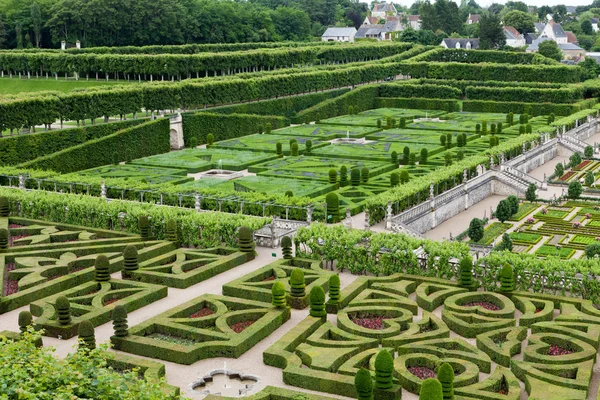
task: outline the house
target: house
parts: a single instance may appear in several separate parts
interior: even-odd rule
[[[381,18],[371,16],[367,16],[363,22],[363,25],[375,25],[379,23],[380,19]]]
[[[409,26],[414,30],[420,30],[421,26],[421,22],[420,15],[407,15],[406,18],[407,21]]]
[[[558,47],[560,48],[563,53],[565,58],[571,59],[575,57],[578,57],[585,54],[585,50],[575,44],[571,43],[557,43]],[[527,47],[526,52],[537,52],[539,48],[540,43],[553,39],[546,37],[538,37],[532,44]]]
[[[568,44],[568,37],[560,24],[552,20],[550,20],[547,24],[539,23],[535,23],[536,32],[538,36],[538,39],[543,38],[548,38],[555,41],[558,44]]]
[[[385,3],[378,3],[374,4],[371,13],[371,17],[376,17],[380,19],[384,19],[388,16],[397,16],[398,13],[395,7],[392,3],[388,3],[384,2]]]
[[[476,24],[480,22],[481,16],[480,14],[471,14],[469,13],[466,23],[468,25]]]
[[[525,39],[526,45],[528,45],[532,43],[533,41],[537,39],[537,35],[534,33],[525,33],[523,35]]]
[[[526,40],[524,36],[520,33],[512,26],[504,26],[503,28],[506,39],[506,45],[512,47],[522,47],[526,45]]]
[[[566,6],[568,16],[569,15],[573,15],[577,13],[577,6]]]
[[[569,31],[565,31],[565,33],[567,36],[567,43],[569,43],[578,44],[578,40],[576,36],[573,32]]]
[[[590,21],[592,25],[594,32],[598,32],[599,30],[598,24],[599,20],[599,18],[593,17],[595,18],[591,18]]]
[[[474,49],[478,49],[480,44],[480,39],[464,38],[446,38],[442,40],[441,46],[445,48],[452,49],[468,49],[466,50]]]
[[[324,42],[338,41],[336,42],[354,42],[357,31],[354,27],[329,27],[324,33],[321,38]]]
[[[362,25],[358,30],[356,35],[356,39],[376,39],[380,41],[398,39],[400,35],[400,32],[404,30],[402,26],[399,21],[387,21],[386,24]]]

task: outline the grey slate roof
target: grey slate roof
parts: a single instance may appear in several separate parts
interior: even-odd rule
[[[446,38],[442,40],[446,45],[449,48],[456,48],[456,44],[460,42],[460,47],[464,49],[469,41],[471,44],[471,48],[474,49],[479,49],[480,39],[462,38]]]
[[[356,33],[356,29],[353,27],[329,27],[324,33],[321,37],[351,37]]]
[[[381,34],[383,32],[389,32],[385,29],[385,25],[362,25],[358,30],[355,37],[359,39],[365,38],[369,36],[377,36]]]
[[[578,46],[572,43],[557,43],[558,46],[561,50],[566,51],[571,51],[575,50],[576,51],[578,50],[585,51],[585,50]],[[552,40],[551,38],[543,37],[542,37],[535,40],[528,46],[527,50],[530,51],[537,51],[539,48],[539,44],[545,41]]]
[[[567,36],[561,25],[558,23],[551,23],[555,37],[567,37]]]
[[[536,23],[535,24],[535,28],[538,33],[541,33],[544,29],[546,25],[544,23],[538,22]]]

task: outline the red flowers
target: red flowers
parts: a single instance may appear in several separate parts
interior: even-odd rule
[[[574,352],[570,350],[557,345],[551,345],[549,349],[547,354],[550,356],[559,356],[566,355],[574,353]]]
[[[383,316],[365,314],[367,315],[351,317],[352,322],[364,328],[374,330],[381,330],[385,328],[383,320],[390,318]]]
[[[200,310],[190,315],[189,318],[200,318],[214,314],[214,312],[212,309],[205,307]]]
[[[487,310],[494,311],[499,311],[500,307],[490,302],[486,302],[485,301],[481,302],[475,302],[467,303],[462,306],[467,307],[475,307],[479,306],[482,307]]]
[[[5,277],[4,288],[4,295],[7,296],[18,292],[18,281],[7,276]],[[6,266],[6,270],[8,276],[8,272],[15,269],[15,264],[13,263],[7,263]]]
[[[239,322],[230,326],[235,333],[240,333],[257,321],[252,320],[248,320],[246,321]]]
[[[431,369],[427,367],[422,367],[416,366],[418,367],[408,367],[408,371],[415,376],[423,380],[430,378],[436,378],[437,376],[434,370]]]

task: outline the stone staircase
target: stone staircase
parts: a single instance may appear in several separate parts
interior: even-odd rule
[[[501,172],[502,172],[509,177],[527,186],[534,184],[538,189],[543,190],[547,190],[547,185],[543,182],[531,176],[512,167],[504,164],[501,168]]]
[[[567,135],[563,135],[563,136],[559,138],[559,143],[571,151],[579,153],[583,155],[585,149],[588,145],[587,144],[572,136]]]

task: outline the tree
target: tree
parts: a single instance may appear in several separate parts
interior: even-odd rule
[[[452,154],[448,152],[446,152],[444,156],[444,160],[445,166],[448,166],[452,165]]]
[[[591,187],[595,182],[595,176],[593,172],[589,171],[588,171],[585,177],[585,185],[589,187]]]
[[[177,226],[177,222],[173,219],[169,219],[166,224],[166,228],[165,239],[175,244],[176,247],[179,247],[178,233]]]
[[[133,272],[137,271],[139,269],[138,256],[138,251],[135,245],[130,244],[125,247],[123,254],[123,268],[121,272],[123,278],[131,278]]]
[[[531,183],[528,187],[528,188],[525,195],[527,201],[534,202],[537,198],[537,193],[536,195],[537,189],[537,188],[535,184]]]
[[[506,7],[512,10],[517,10],[526,13],[529,11],[527,4],[521,1],[509,1],[507,2],[506,3]]]
[[[334,274],[330,276],[329,281],[329,303],[337,304],[339,303],[341,298],[340,293],[341,282],[338,274]]]
[[[275,281],[271,289],[272,293],[272,305],[278,308],[283,308],[287,306],[286,293],[284,284],[280,281]]]
[[[90,351],[96,349],[96,343],[94,327],[89,320],[83,320],[78,327],[79,345],[79,349],[86,349]]]
[[[328,174],[329,178],[329,183],[332,184],[336,184],[337,182],[337,170],[333,169],[330,169]]]
[[[363,183],[367,183],[369,179],[369,174],[370,172],[368,168],[367,167],[363,167],[361,170],[361,182]]]
[[[497,249],[500,251],[504,251],[504,250],[508,251],[512,251],[513,249],[513,242],[508,233],[504,233],[502,237],[502,242],[498,245]]]
[[[563,58],[563,54],[561,50],[558,46],[556,42],[552,40],[545,40],[539,44],[538,49],[538,53],[541,55],[560,62]]]
[[[590,244],[586,246],[585,251],[585,256],[588,258],[592,259],[596,257],[598,255],[600,255],[600,244],[599,242],[595,242]]]
[[[289,280],[289,282],[291,289],[291,297],[305,297],[305,285],[306,287],[304,273],[301,268],[296,268],[292,270]]]
[[[110,262],[107,256],[102,254],[96,258],[95,263],[95,280],[98,282],[107,282],[111,279],[110,274]]]
[[[127,311],[123,305],[117,305],[114,309],[112,315],[114,334],[117,337],[124,337],[128,336],[128,330]]]
[[[408,183],[410,179],[408,170],[404,169],[402,169],[400,173],[400,182],[403,184]]]
[[[499,274],[500,285],[499,292],[510,292],[514,290],[514,274],[512,266],[508,264],[504,264]]]
[[[481,221],[479,218],[475,218],[471,220],[468,230],[468,235],[471,241],[474,242],[478,242],[483,238],[484,234],[484,229],[482,219]]]
[[[343,187],[344,187],[348,185],[348,181],[347,168],[346,166],[342,166],[340,169],[340,186]]]
[[[554,174],[557,179],[558,179],[564,175],[564,167],[562,163],[558,163],[555,167]]]
[[[590,146],[586,146],[584,150],[584,157],[587,159],[593,158],[594,150],[593,146],[589,145]]]
[[[351,185],[354,186],[359,186],[360,182],[360,169],[356,167],[351,169]]]
[[[442,387],[443,397],[444,400],[450,400],[454,399],[454,371],[451,365],[447,363],[442,363],[439,367],[437,373],[438,379]]]
[[[403,149],[403,163],[404,165],[408,165],[409,161],[410,153],[410,148],[407,146],[406,145]]]
[[[444,400],[443,393],[442,385],[437,379],[433,378],[429,378],[422,381],[421,388],[419,394],[419,400]]]
[[[393,172],[390,176],[390,187],[394,187],[399,185],[398,184],[400,183],[400,176],[397,172]]]
[[[538,8],[538,20],[541,21],[546,21],[549,14],[552,14],[552,8],[546,5],[543,6],[539,7]]]
[[[501,200],[496,209],[495,213],[496,219],[497,217],[499,221],[503,223],[510,218],[512,214],[511,209],[509,202],[505,199]]]
[[[393,388],[393,383],[394,361],[392,356],[388,350],[382,349],[377,355],[375,361],[375,388],[385,390]]]
[[[580,153],[576,152],[572,154],[569,159],[569,165],[572,167],[570,168],[575,168],[582,163],[582,158]]]
[[[253,238],[253,232],[247,226],[241,226],[238,231],[238,245],[240,251],[246,253],[250,253],[254,252],[255,244]]]
[[[391,154],[391,158],[392,164],[393,164],[397,167],[399,164],[398,155],[396,151],[393,151]]]
[[[516,195],[512,195],[508,196],[507,200],[510,206],[511,214],[511,216],[517,214],[519,210],[519,200]]]
[[[428,151],[426,148],[422,148],[420,152],[420,164],[422,165],[427,163],[428,157]]]
[[[593,35],[594,33],[593,27],[591,21],[588,19],[586,19],[582,21],[580,25],[582,32],[587,35]]]
[[[374,400],[373,393],[373,383],[372,379],[371,374],[367,369],[361,368],[357,373],[355,377],[355,387],[358,394],[358,400]]]
[[[505,45],[506,43],[506,38],[501,21],[499,16],[489,13],[484,13],[481,17],[479,24],[480,49],[496,49]]]
[[[6,28],[1,14],[0,16],[0,49],[1,49],[5,47],[6,39]]]
[[[522,34],[535,32],[535,27],[533,18],[526,12],[515,10],[508,13],[504,16],[504,25],[513,27]]]
[[[574,181],[569,184],[568,189],[568,197],[574,199],[578,199],[581,195],[583,191],[582,185],[578,181]]]
[[[284,260],[285,259],[293,259],[292,252],[292,239],[288,236],[284,236],[281,240],[282,251]]]
[[[41,40],[42,20],[40,6],[34,1],[31,5],[30,9],[31,13],[31,19],[33,26],[35,45],[35,47],[40,47]]]
[[[461,259],[459,265],[460,269],[459,282],[460,286],[466,288],[470,289],[474,289],[476,285],[473,278],[473,261],[471,256],[467,255]]]

